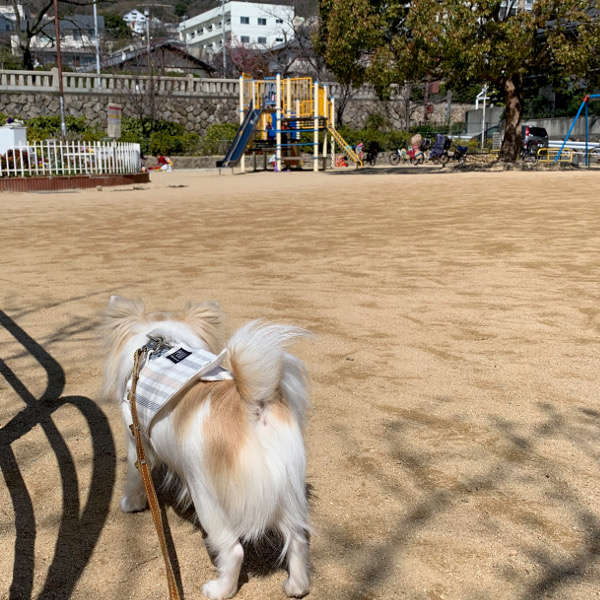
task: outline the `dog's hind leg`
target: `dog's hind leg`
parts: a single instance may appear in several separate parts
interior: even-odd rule
[[[218,578],[207,582],[202,587],[202,593],[212,600],[219,600],[233,597],[237,593],[239,576],[244,556],[244,551],[239,539],[229,526],[219,507],[207,501],[199,502],[196,491],[192,488],[191,493],[200,523],[207,535],[206,544],[215,558],[214,562],[218,572]]]
[[[218,579],[206,582],[202,587],[202,591],[206,596],[212,600],[219,600],[233,597],[237,591],[240,571],[244,555],[244,551],[238,539],[235,541],[217,550],[216,563],[219,575]],[[207,542],[214,551],[215,547],[211,544],[210,535]]]
[[[283,591],[289,597],[302,597],[308,594],[310,588],[309,573],[309,549],[307,535],[305,530],[292,532],[287,553],[287,558],[289,577],[283,582]]]
[[[125,512],[133,512],[143,510],[147,507],[147,499],[141,475],[135,465],[137,458],[137,454],[135,440],[129,429],[129,425],[132,421],[130,409],[128,405],[122,402],[122,410],[127,439],[127,476],[123,495],[120,502],[121,510]]]

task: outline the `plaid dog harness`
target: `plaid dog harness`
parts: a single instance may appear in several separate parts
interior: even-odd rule
[[[197,348],[192,348],[182,343],[170,348],[166,344],[162,343],[151,353],[140,371],[135,392],[136,405],[141,429],[145,435],[149,435],[153,420],[161,409],[178,393],[191,384],[200,381],[213,381],[232,380],[233,376],[231,372],[220,366],[227,352],[226,348],[217,356],[205,350]],[[128,397],[131,386],[131,377],[127,385],[124,400],[129,403]]]

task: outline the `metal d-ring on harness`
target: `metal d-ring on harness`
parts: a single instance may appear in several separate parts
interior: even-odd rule
[[[154,354],[171,347],[162,337],[148,335],[149,341],[135,352],[131,386],[128,398],[130,404],[133,423],[129,426],[132,434],[135,438],[137,455],[138,460],[136,464],[142,478],[146,494],[161,548],[166,568],[170,600],[181,600],[168,552],[163,523],[159,505],[143,445],[137,411],[135,395],[136,387],[142,363],[149,359]]]

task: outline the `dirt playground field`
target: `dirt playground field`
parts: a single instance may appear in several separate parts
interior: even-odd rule
[[[0,270],[0,412],[2,484],[0,488],[0,599],[161,600],[167,597],[163,563],[149,512],[122,514],[118,505],[125,473],[125,438],[117,405],[98,400],[103,356],[96,333],[101,311],[112,293],[143,299],[149,309],[178,308],[189,300],[219,299],[231,329],[258,316],[307,328],[315,335],[292,348],[311,372],[313,410],[307,435],[311,522],[312,600],[461,600],[554,598],[584,600],[600,597],[600,410],[598,403],[600,308],[600,172],[437,173],[424,169],[407,172],[374,169],[369,172],[218,175],[213,172],[156,173],[147,186],[74,192],[0,195],[2,255]],[[186,600],[201,599],[201,585],[216,573],[192,519],[168,506],[166,512],[178,573]],[[281,600],[284,571],[276,567],[272,545],[248,549],[238,599]]]

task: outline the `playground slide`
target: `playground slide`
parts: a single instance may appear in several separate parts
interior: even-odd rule
[[[247,113],[234,139],[223,160],[216,163],[217,168],[226,167],[232,167],[237,165],[244,156],[244,152],[250,140],[262,113],[261,107],[256,109],[252,108]]]
[[[342,137],[332,125],[331,123],[327,123],[327,129],[334,139],[340,146],[345,155],[349,157],[357,166],[357,168],[363,166],[362,162],[356,153],[352,148]]]

